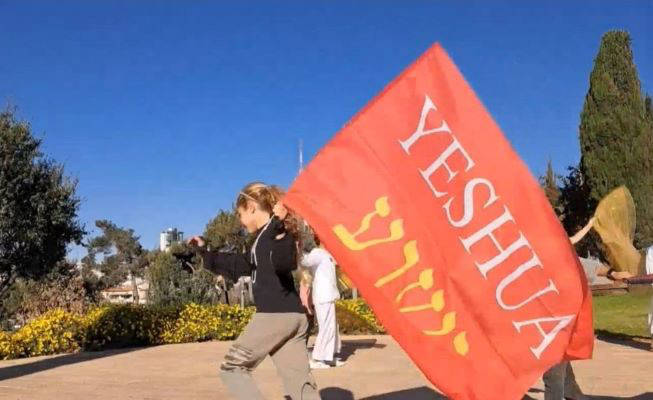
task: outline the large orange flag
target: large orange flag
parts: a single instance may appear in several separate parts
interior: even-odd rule
[[[443,49],[436,43],[350,121],[313,160],[290,189],[284,202],[308,221],[377,314],[383,325],[436,387],[453,399],[519,399],[544,371],[561,360],[591,358],[593,339],[590,292],[581,266],[568,239],[539,186]]]

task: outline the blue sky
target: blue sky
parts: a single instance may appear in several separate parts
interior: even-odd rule
[[[65,165],[68,175],[79,178],[80,218],[91,232],[96,219],[107,219],[136,230],[147,249],[158,245],[158,232],[173,225],[188,233],[199,233],[220,208],[229,208],[240,186],[255,179],[288,186],[296,173],[298,139],[303,139],[306,159],[310,159],[351,116],[436,40],[447,50],[516,149],[535,174],[542,173],[550,157],[558,171],[579,160],[578,123],[592,65],[602,34],[611,29],[625,29],[631,33],[635,58],[644,90],[653,91],[653,1],[446,2],[442,1],[258,1],[0,1],[0,102],[17,106],[19,117],[31,122],[35,134],[44,140],[44,152]],[[72,250],[71,257],[84,255],[79,249]]]

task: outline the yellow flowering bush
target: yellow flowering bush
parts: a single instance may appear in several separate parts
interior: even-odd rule
[[[56,309],[47,312],[39,317],[32,320],[12,334],[3,333],[0,339],[0,357],[4,359],[40,355],[45,355],[76,351],[80,349],[80,316],[66,312],[60,309]]]
[[[83,350],[99,350],[129,346],[140,346],[214,340],[232,340],[237,338],[255,313],[255,308],[225,305],[200,305],[192,303],[183,306],[104,305],[89,309],[85,314],[68,312],[60,309],[51,310],[30,321],[15,332],[0,332],[0,359],[9,359],[72,352]],[[339,324],[343,333],[354,334],[372,334],[384,332],[373,313],[363,300],[342,300],[337,302]]]
[[[96,350],[129,346],[142,346],[157,342],[152,337],[152,308],[135,305],[105,305],[91,310],[82,318],[83,342],[83,349]]]
[[[162,338],[164,343],[179,343],[212,340],[233,340],[241,333],[255,311],[254,307],[242,308],[239,306],[231,306],[222,304],[211,306],[203,306],[192,303],[184,307],[174,325],[163,331]]]
[[[5,332],[0,332],[0,359],[10,359],[19,357],[18,351],[18,347],[14,345],[12,339],[12,335]]]
[[[348,299],[346,300],[338,300],[336,304],[338,324],[340,328],[340,332],[344,334],[381,334],[386,332],[371,309],[363,299]]]

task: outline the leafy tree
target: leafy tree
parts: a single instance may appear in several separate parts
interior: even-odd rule
[[[133,229],[122,228],[107,220],[98,220],[95,225],[102,231],[101,235],[91,239],[87,246],[88,254],[83,260],[85,267],[82,273],[87,280],[92,279],[90,275],[93,271],[98,271],[102,274],[97,280],[97,289],[102,289],[120,284],[127,279],[131,280],[134,302],[138,304],[139,296],[135,277],[143,277],[147,266],[147,251],[143,249],[139,241],[139,237],[135,235]],[[97,255],[102,255],[101,261],[97,260]]]
[[[245,250],[249,240],[248,236],[243,230],[235,210],[231,211],[220,210],[217,216],[212,219],[207,225],[204,234],[208,246],[212,249],[216,250],[241,252]]]
[[[590,197],[590,189],[578,167],[568,167],[568,174],[561,179],[561,185],[559,201],[559,207],[561,211],[560,218],[565,230],[569,236],[573,235],[586,225],[594,213],[597,203]],[[600,237],[592,230],[588,235],[575,246],[579,255],[584,256],[590,254],[598,257],[602,255],[602,250]]]
[[[213,304],[219,302],[219,294],[215,287],[215,278],[213,274],[201,268],[190,269],[183,265],[185,259],[176,256],[184,253],[184,249],[174,248],[169,252],[154,252],[149,255],[149,267],[147,273],[148,280],[150,284],[148,296],[150,304],[163,305],[177,305],[190,303],[207,304]]]
[[[16,121],[13,111],[0,112],[0,300],[17,279],[26,279],[37,280],[48,274],[59,263],[65,258],[67,245],[71,243],[80,243],[85,233],[77,218],[80,202],[76,194],[76,181],[65,176],[63,166],[45,157],[40,149],[41,141],[33,137],[29,123]]]
[[[560,203],[560,198],[561,194],[560,189],[558,185],[559,177],[554,171],[552,165],[551,160],[549,160],[547,164],[547,170],[545,175],[541,176],[539,180],[543,190],[552,207],[559,217],[562,213],[562,209]]]

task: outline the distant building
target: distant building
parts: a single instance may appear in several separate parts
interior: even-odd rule
[[[160,233],[160,251],[167,251],[173,243],[183,242],[184,238],[183,237],[183,232],[179,231],[175,228],[170,228]]]
[[[133,303],[133,291],[131,279],[129,279],[115,287],[106,289],[101,292],[102,297],[110,303],[125,304],[129,304]],[[141,278],[136,277],[136,282],[139,298],[139,304],[145,304],[147,303],[149,288],[149,282]]]

